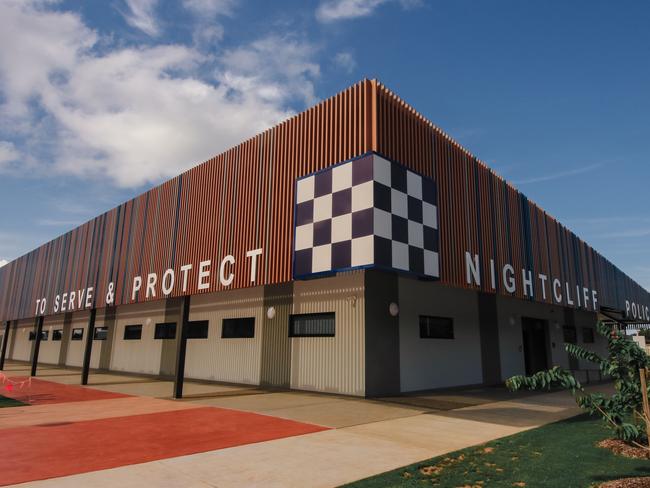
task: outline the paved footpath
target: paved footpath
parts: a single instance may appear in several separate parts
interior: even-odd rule
[[[332,487],[574,415],[579,412],[572,398],[563,392],[524,396],[477,389],[454,393],[442,393],[385,399],[381,401],[296,392],[273,392],[230,386],[209,386],[197,384],[188,388],[198,393],[182,401],[169,400],[168,382],[120,375],[91,375],[92,389],[72,385],[79,377],[69,371],[53,369],[42,372],[45,380],[33,380],[31,391],[5,391],[1,394],[32,403],[28,406],[0,409],[0,437],[4,451],[0,461],[0,485],[42,488],[90,486],[95,487],[232,487],[253,486],[276,487]],[[17,380],[20,366],[13,363],[4,374]],[[147,391],[153,396],[135,396],[123,392]]]

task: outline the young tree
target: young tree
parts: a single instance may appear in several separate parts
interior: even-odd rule
[[[643,397],[639,371],[648,368],[650,364],[648,355],[622,332],[599,321],[597,325],[597,332],[608,339],[607,357],[603,358],[593,352],[574,344],[566,343],[565,348],[570,355],[596,364],[604,376],[610,377],[614,381],[615,393],[610,396],[599,393],[587,393],[572,373],[558,366],[545,371],[541,371],[530,376],[514,376],[507,380],[506,385],[512,391],[523,389],[534,390],[558,387],[570,390],[579,406],[592,414],[600,415],[617,438],[638,445],[647,444],[646,424],[650,421],[643,412]]]

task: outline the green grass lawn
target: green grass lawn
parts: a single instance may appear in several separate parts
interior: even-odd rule
[[[583,415],[568,420],[548,425],[498,440],[438,457],[347,485],[355,488],[436,486],[441,487],[547,487],[551,488],[587,487],[596,486],[602,482],[623,477],[650,476],[650,460],[635,460],[614,455],[610,451],[594,446],[597,442],[610,436],[600,420]]]
[[[25,405],[25,404],[19,401],[9,398],[0,395],[0,408],[21,406]]]

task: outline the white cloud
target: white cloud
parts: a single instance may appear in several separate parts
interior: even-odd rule
[[[15,163],[19,159],[20,155],[18,151],[13,143],[9,141],[0,141],[0,169],[8,167],[11,163]]]
[[[317,19],[323,22],[327,22],[344,19],[348,19],[368,16],[372,14],[377,7],[389,0],[326,0],[319,5],[316,12]]]
[[[195,14],[207,17],[214,17],[218,15],[232,15],[235,6],[237,2],[236,0],[183,0],[183,6],[187,9],[195,13]]]
[[[4,259],[0,259],[0,267],[2,267],[6,265],[10,261],[8,261]]]
[[[144,32],[150,36],[156,36],[161,32],[155,14],[155,10],[159,0],[125,0],[129,12],[123,14],[124,17],[128,24]]]
[[[512,181],[512,183],[517,185],[537,183],[555,180],[577,175],[587,173],[602,167],[604,163],[597,163],[569,170],[550,173],[534,177],[526,178]]]
[[[195,45],[209,49],[214,43],[222,39],[224,32],[224,27],[216,20],[220,16],[232,16],[239,0],[183,0],[183,6],[195,16],[196,24],[193,29],[193,37]]]
[[[323,0],[318,7],[316,11],[316,18],[322,22],[330,22],[340,20],[351,19],[370,16],[379,6],[396,0]],[[397,0],[401,7],[405,9],[415,8],[423,3],[422,0]]]
[[[344,52],[340,52],[335,55],[334,59],[334,63],[339,67],[348,73],[352,73],[357,65],[356,61],[352,53],[345,51]]]
[[[0,134],[3,139],[27,139],[35,143],[13,148],[27,153],[22,164],[28,174],[68,174],[106,180],[127,187],[156,182],[176,174],[275,124],[293,113],[288,107],[295,103],[306,104],[315,101],[313,81],[319,74],[319,66],[311,60],[315,49],[302,39],[272,36],[224,52],[222,56],[207,55],[192,47],[177,45],[118,47],[97,53],[98,34],[86,26],[79,15],[43,9],[32,2],[8,1],[0,4],[0,110]]]
[[[320,75],[320,65],[311,61],[316,49],[308,43],[289,38],[272,35],[243,47],[226,51],[222,57],[223,70],[220,77],[223,84],[242,93],[253,93],[257,97],[268,102],[279,103],[293,96],[297,96],[308,105],[317,101],[312,80]]]

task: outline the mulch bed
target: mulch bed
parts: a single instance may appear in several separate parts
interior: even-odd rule
[[[603,448],[611,450],[614,454],[634,459],[650,459],[650,451],[646,449],[643,449],[637,446],[631,445],[619,439],[606,439],[597,443],[597,446]],[[646,485],[638,485],[639,486],[650,486],[650,482],[646,481]],[[630,486],[638,486],[636,485],[629,485]],[[627,485],[620,485],[623,486],[629,486]],[[600,486],[606,486],[605,484]]]
[[[650,459],[650,451],[641,448],[637,446],[631,445],[619,439],[606,439],[597,443],[598,447],[610,450],[616,455],[636,459]],[[611,481],[600,484],[598,488],[650,488],[650,477],[635,477],[633,478],[625,478]]]
[[[650,477],[638,477],[634,478],[626,478],[618,480],[610,481],[603,484],[599,485],[599,488],[646,488],[650,487]]]

